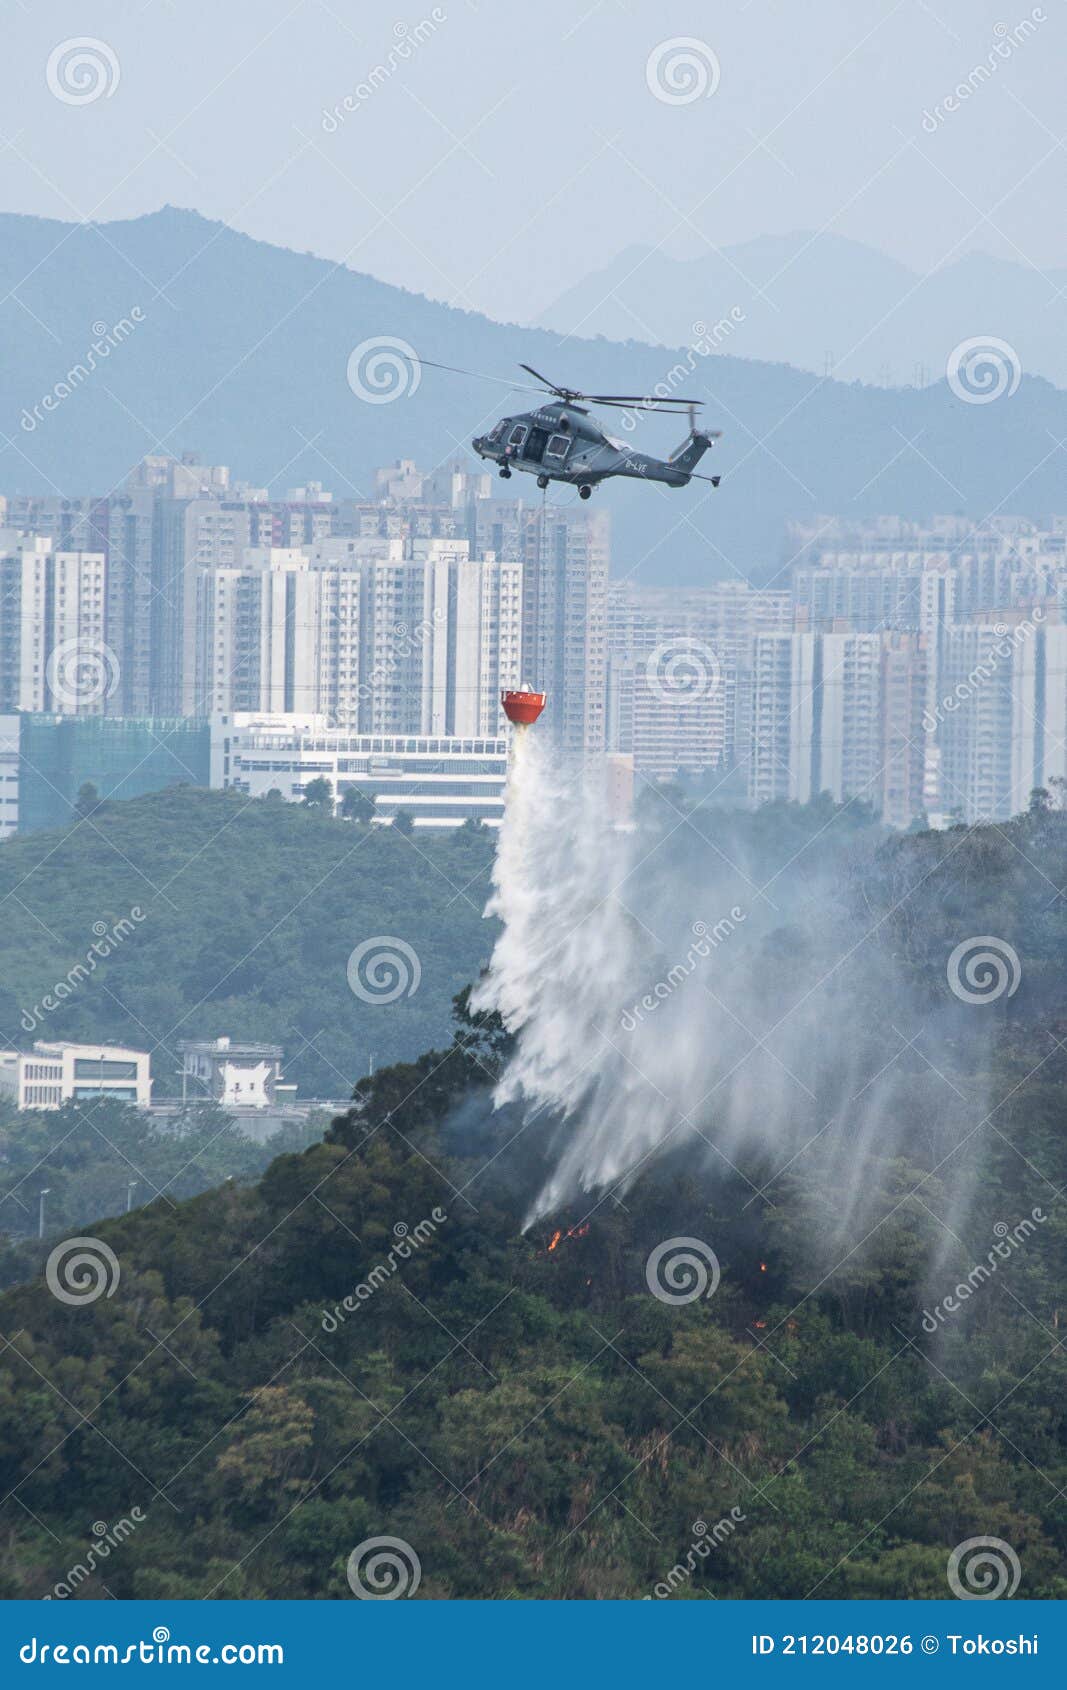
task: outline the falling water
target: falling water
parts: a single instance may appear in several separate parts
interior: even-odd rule
[[[475,1008],[499,1011],[514,1040],[513,1054],[495,1092],[495,1104],[515,1104],[555,1132],[552,1173],[532,1204],[527,1223],[589,1193],[620,1191],[666,1148],[759,1189],[770,1179],[800,1175],[815,1189],[820,1229],[851,1236],[870,1213],[875,1169],[921,1149],[937,1157],[959,1128],[945,1107],[932,1128],[916,1091],[915,1065],[895,1062],[922,1014],[875,933],[865,939],[836,853],[827,840],[780,872],[721,848],[712,816],[693,824],[663,801],[656,823],[625,832],[613,825],[596,778],[560,763],[538,734],[518,733],[489,909],[503,925],[487,974],[474,995]]]

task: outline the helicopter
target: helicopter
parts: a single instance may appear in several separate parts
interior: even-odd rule
[[[535,475],[538,487],[544,491],[552,480],[576,486],[581,499],[589,499],[595,486],[608,479],[621,476],[658,482],[672,488],[685,487],[694,477],[718,487],[721,477],[697,475],[695,467],[722,432],[698,430],[696,413],[703,401],[673,397],[666,401],[644,396],[589,394],[554,384],[526,363],[518,366],[536,379],[537,387],[419,359],[420,365],[503,383],[514,390],[543,393],[552,397],[535,410],[501,419],[488,433],[474,437],[472,447],[482,457],[498,464],[500,478],[509,479],[515,470]],[[666,460],[638,451],[601,430],[583,403],[673,415],[689,415],[690,433],[681,446]]]

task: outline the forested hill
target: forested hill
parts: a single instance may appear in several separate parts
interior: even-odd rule
[[[304,1097],[344,1099],[370,1064],[409,1058],[449,1036],[448,1002],[477,973],[492,944],[493,928],[482,919],[495,836],[483,829],[415,835],[335,819],[311,807],[214,791],[178,788],[134,800],[107,802],[62,830],[14,838],[0,847],[0,1032],[6,1046],[27,1047],[34,1038],[112,1040],[152,1051],[156,1096],[176,1094],[180,1039],[217,1035],[274,1041],[285,1048],[287,1073]],[[362,996],[349,984],[349,960],[355,948],[377,939],[352,971]],[[397,955],[401,973],[374,970],[378,955]]]
[[[63,1272],[0,1297],[0,1471],[6,1502],[0,1583],[4,1596],[349,1598],[348,1557],[371,1537],[401,1538],[421,1564],[418,1597],[946,1597],[949,1553],[971,1537],[1000,1537],[1019,1561],[1019,1597],[1067,1598],[1067,1360],[1061,1343],[1067,1258],[1061,886],[1067,885],[1067,817],[1037,814],[1006,827],[884,840],[860,826],[838,860],[833,815],[810,814],[802,832],[835,858],[841,896],[874,939],[835,991],[866,1003],[883,958],[898,964],[917,1013],[914,1037],[870,1016],[869,1039],[898,1070],[897,1118],[885,1120],[864,1198],[879,1210],[866,1241],[822,1266],[823,1237],[852,1177],[848,1153],[822,1168],[747,1165],[736,1178],[681,1147],[624,1193],[521,1228],[552,1151],[545,1124],[488,1112],[486,1085],[508,1049],[502,1029],[459,1012],[457,1043],[367,1079],[321,1145],[276,1160],[256,1188],[226,1188],[97,1226],[102,1279],[82,1303],[54,1294]],[[949,997],[944,960],[960,935],[998,932],[1018,950],[1023,978],[981,1009]],[[709,1240],[722,1267],[716,1294],[680,1303],[650,1293],[649,1256],[665,1240]],[[803,982],[831,956],[828,905],[807,938],[783,927],[765,955],[768,990]],[[787,862],[803,811],[730,822],[715,840],[738,860],[766,826]],[[939,1041],[936,1074],[920,1041],[923,1022],[948,1004],[956,1029]],[[133,1523],[106,1561],[89,1559],[93,1521]],[[833,1063],[836,1038],[828,1036],[812,1060]],[[993,1274],[973,1274],[999,1242]],[[971,1282],[951,1315],[946,1293]]]

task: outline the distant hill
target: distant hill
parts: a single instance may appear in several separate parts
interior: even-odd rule
[[[822,376],[830,358],[836,379],[897,386],[944,378],[948,356],[962,339],[992,334],[1012,345],[1025,371],[1067,387],[1067,273],[970,253],[923,277],[871,247],[830,233],[799,232],[788,236],[764,237],[687,260],[675,260],[662,251],[634,246],[563,292],[538,321],[563,334],[601,333],[620,342],[636,337],[669,345],[689,342],[696,320],[714,323],[736,306],[744,313],[724,349],[746,358],[787,362]]]
[[[143,453],[192,447],[232,467],[238,477],[279,490],[318,478],[340,496],[368,492],[373,467],[406,455],[429,467],[458,452],[490,417],[518,407],[505,388],[426,370],[417,391],[385,405],[356,398],[345,377],[352,350],[373,337],[400,337],[423,356],[506,377],[524,360],[554,376],[598,391],[651,392],[679,360],[678,354],[634,340],[623,344],[592,336],[621,330],[606,301],[587,317],[580,338],[506,325],[429,300],[320,259],[260,243],[190,212],[167,209],[129,222],[75,226],[15,215],[0,216],[0,291],[4,347],[0,389],[0,491],[104,492],[116,485]],[[664,583],[697,581],[733,571],[764,579],[780,565],[785,521],[817,512],[931,514],[959,509],[979,517],[995,509],[1037,514],[1064,507],[1062,460],[1053,443],[1067,437],[1067,394],[1025,375],[1016,393],[991,404],[965,404],[942,382],[921,392],[821,381],[801,369],[734,356],[742,345],[731,338],[711,357],[694,356],[684,385],[708,396],[708,420],[726,430],[716,456],[722,488],[607,487],[596,495],[615,518],[614,569]],[[47,411],[42,401],[86,354],[96,334],[125,318],[134,324],[99,367]],[[854,302],[869,319],[870,285],[842,264],[832,290],[839,353]],[[674,418],[651,421],[628,438],[663,451],[678,443],[685,423]],[[961,301],[957,339],[999,329]],[[702,320],[711,325],[738,299],[735,287],[722,286],[707,301]],[[778,355],[803,358],[811,340],[786,337]]]
[[[452,997],[476,977],[492,945],[494,928],[482,920],[494,843],[491,833],[458,831],[410,840],[392,829],[365,829],[293,804],[192,789],[176,789],[103,806],[86,822],[5,842],[0,852],[0,1044],[28,1048],[33,1039],[109,1039],[152,1051],[156,1097],[177,1094],[178,1040],[220,1034],[278,1042],[286,1050],[286,1072],[304,1097],[343,1099],[370,1064],[405,1059],[450,1037]],[[362,998],[349,987],[348,962],[354,948],[376,938],[357,977],[367,988]],[[377,954],[399,956],[406,988],[389,999],[399,974],[374,968]]]

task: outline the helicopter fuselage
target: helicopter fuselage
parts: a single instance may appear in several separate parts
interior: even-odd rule
[[[505,477],[515,470],[535,475],[542,486],[554,480],[578,486],[584,498],[589,496],[586,490],[611,477],[621,476],[660,482],[672,488],[688,485],[695,464],[711,444],[710,437],[693,430],[672,459],[662,459],[637,451],[601,430],[583,407],[561,401],[545,405],[533,411],[500,420],[489,433],[475,438],[471,446],[483,458],[498,463]]]

